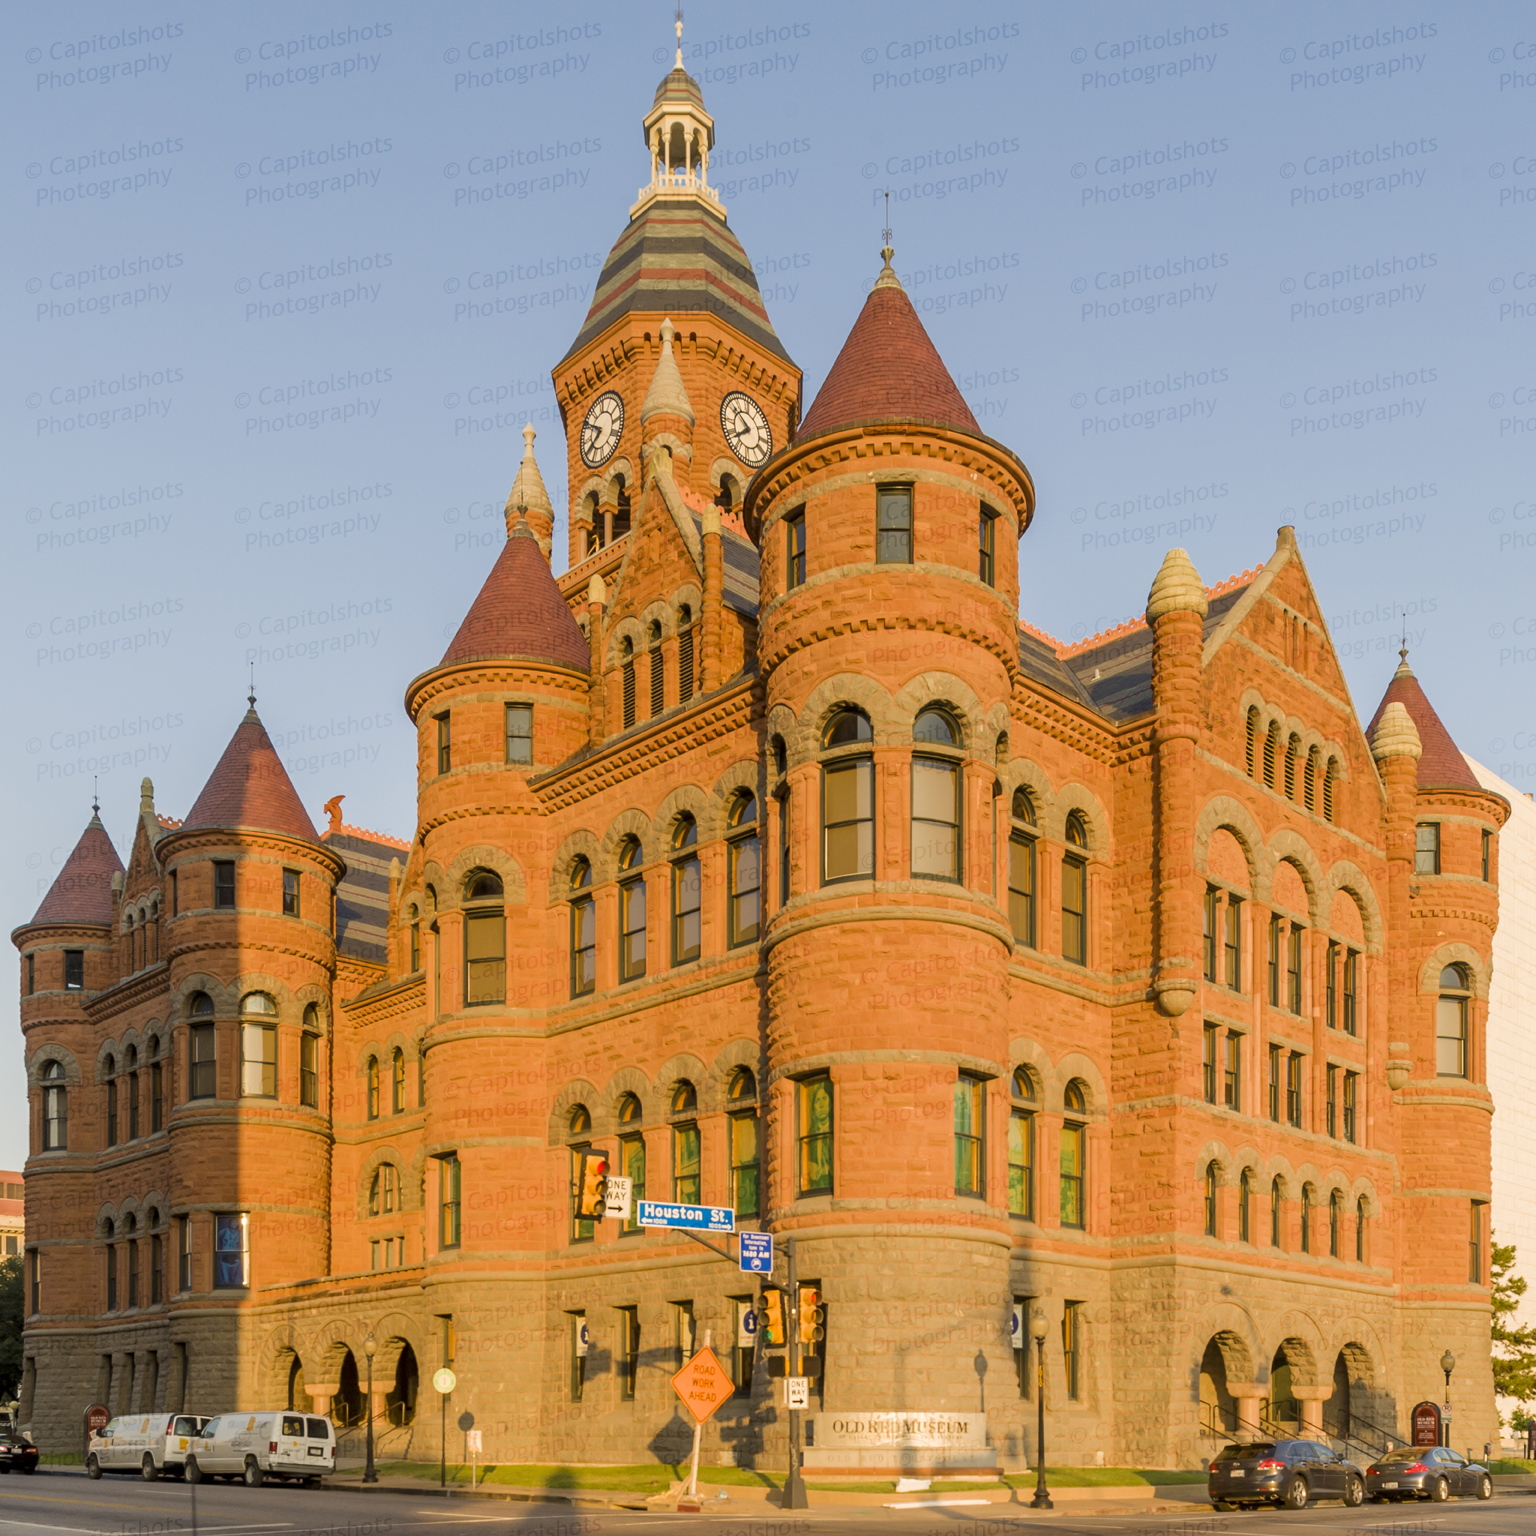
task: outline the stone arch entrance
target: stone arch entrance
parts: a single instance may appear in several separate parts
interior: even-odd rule
[[[1214,1336],[1207,1344],[1201,1361],[1199,1385],[1201,1432],[1209,1436],[1222,1437],[1234,1434],[1237,1429],[1237,1403],[1229,1388],[1227,1366],[1221,1345]]]
[[[1337,1440],[1348,1441],[1351,1437],[1352,1420],[1351,1411],[1351,1380],[1349,1366],[1345,1353],[1342,1349],[1335,1358],[1332,1374],[1333,1394],[1322,1404],[1322,1421],[1325,1434]]]
[[[306,1387],[302,1360],[296,1351],[290,1348],[279,1353],[278,1363],[280,1379],[286,1381],[284,1401],[286,1409],[304,1412],[313,1412],[313,1403]]]
[[[385,1407],[387,1422],[393,1426],[405,1426],[413,1422],[416,1412],[420,1383],[418,1363],[412,1345],[401,1340],[398,1358],[396,1362],[393,1389],[387,1394]]]
[[[349,1348],[342,1359],[337,1390],[331,1405],[331,1419],[338,1428],[348,1428],[360,1425],[364,1422],[364,1395],[360,1381],[356,1360]]]

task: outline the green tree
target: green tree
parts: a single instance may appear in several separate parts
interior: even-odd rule
[[[19,1255],[0,1259],[0,1400],[9,1401],[19,1395],[22,1373],[23,1357],[22,1334],[24,1311],[23,1260]]]
[[[1514,1273],[1516,1250],[1514,1244],[1500,1245],[1495,1238],[1492,1242],[1491,1282],[1492,1299],[1491,1344],[1495,1392],[1499,1397],[1512,1398],[1523,1404],[1536,1397],[1536,1325],[1517,1325],[1513,1318],[1527,1290],[1527,1280]]]

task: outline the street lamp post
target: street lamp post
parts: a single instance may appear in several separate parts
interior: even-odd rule
[[[362,1481],[368,1484],[377,1483],[378,1478],[375,1466],[373,1415],[373,1366],[376,1349],[375,1337],[371,1329],[364,1342],[364,1348],[367,1361],[367,1398],[365,1407],[366,1425],[366,1464]]]
[[[1034,1496],[1029,1507],[1036,1509],[1050,1509],[1054,1507],[1048,1493],[1045,1466],[1045,1387],[1044,1346],[1047,1329],[1047,1321],[1043,1310],[1037,1307],[1031,1314],[1031,1330],[1037,1347],[1037,1478]]]
[[[1448,1349],[1442,1356],[1439,1362],[1445,1377],[1445,1411],[1442,1416],[1442,1444],[1448,1447],[1450,1443],[1450,1409],[1451,1405],[1450,1388],[1452,1372],[1456,1363],[1455,1357]]]

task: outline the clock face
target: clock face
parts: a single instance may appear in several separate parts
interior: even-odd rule
[[[609,390],[592,403],[583,421],[580,437],[581,458],[588,467],[596,468],[612,456],[620,441],[624,423],[624,407],[620,394]]]
[[[720,411],[721,426],[728,446],[745,465],[754,468],[761,466],[772,453],[772,438],[768,418],[756,401],[744,393],[732,392],[723,399]]]

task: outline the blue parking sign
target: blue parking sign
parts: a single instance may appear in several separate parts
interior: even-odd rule
[[[739,1267],[743,1273],[772,1273],[774,1263],[773,1234],[762,1232],[742,1231],[737,1234],[739,1246]]]

